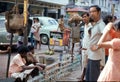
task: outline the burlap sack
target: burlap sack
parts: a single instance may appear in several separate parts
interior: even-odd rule
[[[14,17],[11,19],[10,20],[10,24],[9,24],[11,29],[17,29],[15,30],[20,29],[23,27],[24,27],[24,19],[23,15],[19,14],[15,14],[11,15]]]
[[[73,14],[68,21],[70,23],[80,22],[82,19],[82,17],[77,14]]]
[[[8,18],[5,23],[6,27],[6,30],[11,33],[15,33],[16,32],[20,29],[24,27],[24,19],[23,15],[19,14],[8,14]],[[8,23],[9,21],[9,25],[8,27]]]
[[[20,28],[21,30],[24,26],[24,18],[22,14],[19,14],[19,12],[18,5],[15,5],[11,11],[7,11],[5,14],[6,22],[5,23],[7,32],[12,33],[17,33],[15,32],[19,31]]]

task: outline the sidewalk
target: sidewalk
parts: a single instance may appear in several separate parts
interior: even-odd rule
[[[78,81],[77,77],[78,78],[80,76],[81,72],[81,66],[79,66],[77,67],[69,73],[70,74],[57,80],[58,81],[69,81],[67,82],[72,81]],[[0,55],[0,60],[3,62],[0,62],[0,79],[5,79],[6,78],[6,74],[7,62],[8,55],[6,54],[2,54],[4,55]],[[43,55],[47,57],[52,57],[56,59],[57,60],[59,56],[60,52],[55,52],[54,55],[45,55],[44,52],[48,50],[48,46],[44,45],[42,45],[41,50],[35,49],[35,53],[38,54],[35,56],[42,56]],[[60,47],[58,46],[53,49],[60,51],[63,51],[64,47]],[[13,58],[16,53],[12,53],[11,56],[11,60]]]
[[[80,65],[78,66],[71,71],[67,76],[64,76],[57,80],[56,81],[60,82],[58,81],[62,82],[64,81],[68,82],[72,81],[75,82],[80,81],[76,78],[80,77],[81,73],[81,65]],[[46,55],[46,57],[52,57],[56,59],[57,60],[59,56],[60,52],[55,52],[55,54],[50,56],[51,55]],[[62,47],[55,47],[55,50],[62,50],[62,52],[64,48]],[[74,53],[78,52],[77,51],[77,50],[76,48]],[[45,54],[40,54],[37,56],[43,55]],[[65,55],[69,54],[67,53],[65,54],[63,55]],[[71,56],[70,53],[69,55]],[[40,53],[42,53],[41,51]],[[79,63],[81,64],[81,62]],[[52,81],[51,80],[51,82],[52,82]]]

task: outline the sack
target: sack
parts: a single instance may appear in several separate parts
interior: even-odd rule
[[[5,12],[6,23],[5,21],[5,23],[7,32],[14,33],[16,33],[18,30],[23,28],[24,26],[24,18],[22,14],[19,14],[19,10],[18,5],[15,5],[11,11],[9,11]]]
[[[22,14],[12,14],[8,13],[7,15],[8,15],[7,19],[8,18],[5,23],[7,32],[13,33],[17,33],[16,32],[24,27],[24,18]],[[9,21],[9,26],[8,24]]]

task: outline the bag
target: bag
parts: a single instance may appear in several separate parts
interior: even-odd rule
[[[24,27],[24,17],[21,13],[20,15],[18,11],[18,6],[15,6],[12,11],[7,11],[5,14],[6,22],[5,23],[7,32],[11,33],[15,33]],[[16,14],[15,12],[16,10]]]
[[[6,22],[5,21],[6,29],[7,31],[11,33],[16,33],[16,32],[24,27],[24,19],[23,15],[19,14],[9,14],[8,12],[8,18]],[[9,21],[9,26],[8,24]]]

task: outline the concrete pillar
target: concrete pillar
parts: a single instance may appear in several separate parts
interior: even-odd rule
[[[44,9],[44,16],[48,16],[48,8],[46,6]]]
[[[58,9],[58,20],[60,17],[61,13],[61,9]]]

